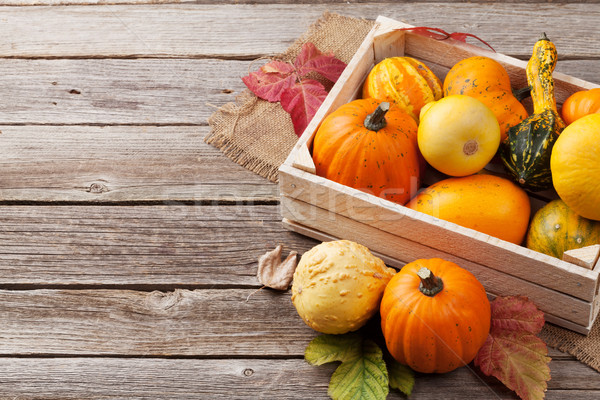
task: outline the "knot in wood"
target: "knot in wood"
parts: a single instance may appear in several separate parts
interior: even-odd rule
[[[247,368],[243,371],[244,376],[249,376],[253,375],[254,372],[253,369]]]
[[[149,308],[156,310],[166,311],[170,309],[179,303],[183,299],[183,295],[181,290],[176,290],[170,293],[165,293],[158,291],[154,291],[148,294],[146,298],[146,303]]]
[[[93,193],[99,193],[108,192],[108,188],[103,184],[99,183],[92,183],[89,188],[88,191],[88,192]]]

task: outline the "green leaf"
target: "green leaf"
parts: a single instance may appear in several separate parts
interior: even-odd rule
[[[324,334],[317,337],[310,342],[305,351],[305,360],[313,365],[321,365],[326,363],[339,361],[341,363],[332,375],[327,394],[334,400],[385,400],[389,392],[389,383],[388,372],[381,348],[373,341],[366,339],[359,333],[349,333],[342,335],[332,335]],[[414,378],[411,371],[404,371],[399,368],[394,377],[398,382],[398,387],[405,393],[410,393],[414,384]]]
[[[324,334],[317,337],[309,343],[305,351],[305,360],[312,365],[320,365],[331,362],[337,361],[344,362],[353,360],[361,356],[361,347],[362,337],[358,334],[352,333],[341,335],[336,335]]]
[[[371,400],[385,400],[389,392],[389,380],[386,365],[380,348],[372,340],[363,340],[359,347],[359,356],[344,362],[339,366],[333,374],[329,385],[328,394],[333,400],[348,400],[352,399]]]
[[[400,390],[403,393],[408,396],[410,396],[415,383],[415,379],[414,372],[411,368],[402,364],[391,358],[386,360],[388,369],[389,377],[389,384],[392,388]]]

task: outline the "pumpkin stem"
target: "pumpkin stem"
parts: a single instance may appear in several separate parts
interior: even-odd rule
[[[386,124],[385,116],[391,105],[387,102],[381,102],[378,106],[374,111],[365,118],[364,125],[368,130],[377,131],[381,129],[385,128]]]
[[[439,278],[434,275],[428,268],[422,266],[417,272],[417,274],[421,280],[421,285],[420,283],[419,289],[422,293],[428,296],[432,297],[434,296],[443,290],[443,281]]]

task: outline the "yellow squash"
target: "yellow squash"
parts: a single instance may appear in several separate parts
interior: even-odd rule
[[[556,141],[552,150],[550,161],[550,167],[554,187],[562,200],[577,213],[583,217],[594,220],[600,220],[600,114],[591,114],[577,120],[565,128]]]
[[[499,147],[501,135],[498,122],[491,110],[480,101],[472,97],[464,95],[452,95],[427,105],[422,109],[420,124],[418,128],[418,145],[422,155],[429,164],[442,173],[453,176],[465,176],[478,172],[493,158]]]

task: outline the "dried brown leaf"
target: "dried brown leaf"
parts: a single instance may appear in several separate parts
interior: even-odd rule
[[[278,290],[287,290],[292,280],[297,263],[297,252],[293,250],[283,262],[281,260],[282,245],[278,245],[275,249],[266,253],[259,258],[257,276],[259,282],[265,286]]]

